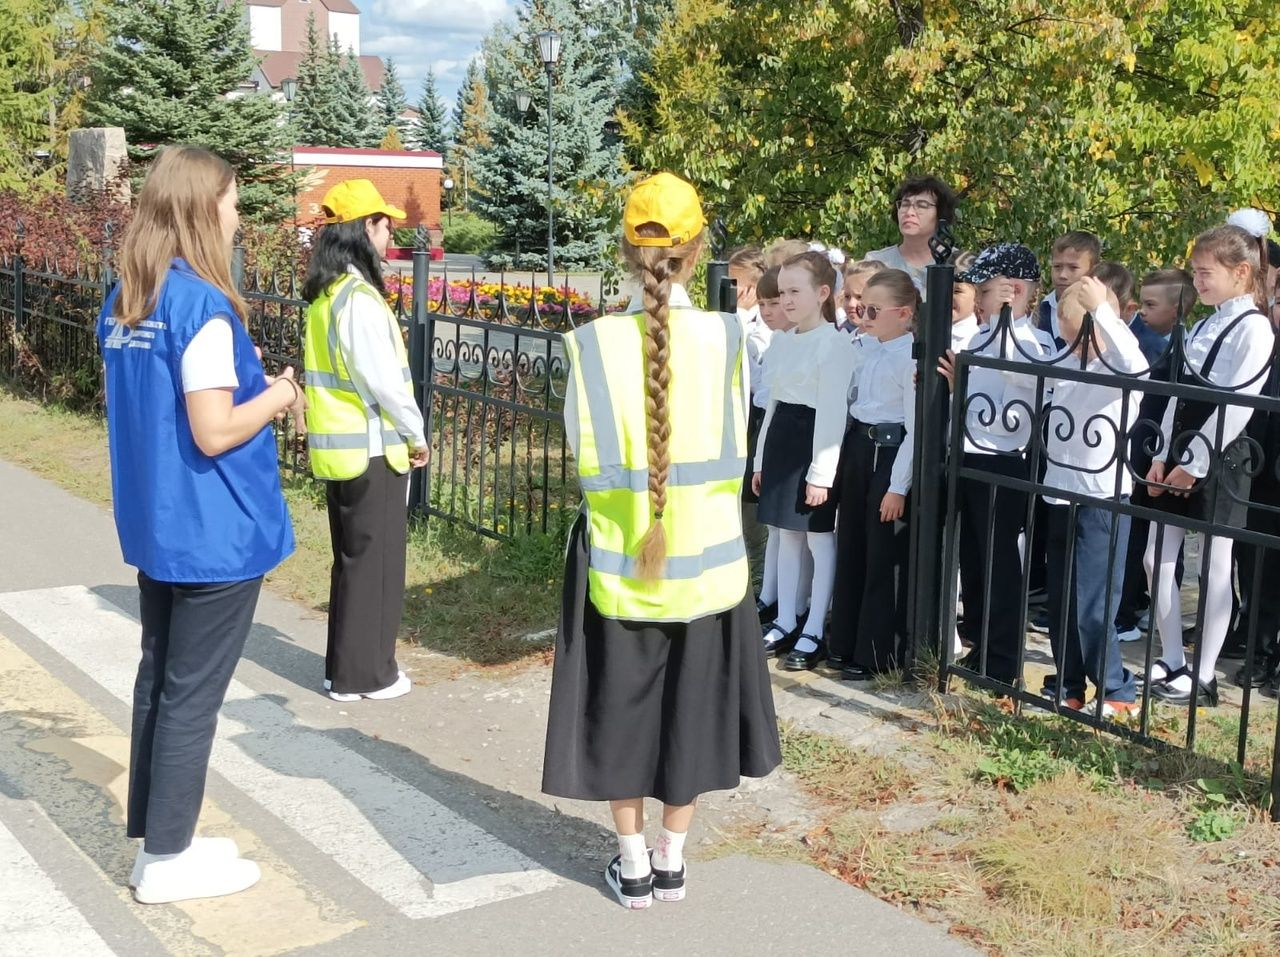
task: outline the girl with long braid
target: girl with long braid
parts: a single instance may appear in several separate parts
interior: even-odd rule
[[[643,290],[625,314],[603,317],[563,337],[570,368],[565,407],[566,426],[584,496],[584,508],[570,535],[552,685],[542,790],[559,797],[610,801],[620,851],[605,868],[605,881],[625,908],[647,908],[653,899],[676,902],[685,896],[684,842],[699,794],[736,787],[741,776],[763,777],[780,763],[778,733],[742,533],[740,498],[746,459],[747,393],[743,326],[736,316],[697,311],[684,290],[703,249],[705,221],[695,188],[672,174],[662,172],[639,183],[626,203],[622,256]],[[651,852],[644,837],[644,797],[663,802],[662,827]]]

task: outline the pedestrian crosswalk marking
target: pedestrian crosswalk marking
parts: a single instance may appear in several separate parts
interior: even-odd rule
[[[244,854],[259,862],[264,877],[251,893],[231,898],[189,901],[161,908],[135,906],[126,882],[137,846],[123,835],[129,738],[118,727],[0,634],[0,685],[6,689],[0,705],[0,732],[20,750],[38,756],[30,769],[17,762],[6,762],[5,772],[37,803],[51,807],[52,820],[91,858],[118,895],[171,954],[216,954],[228,957],[268,957],[302,947],[331,942],[364,925],[317,888],[311,887],[252,832],[236,824],[217,802],[207,798],[201,810],[199,832],[234,838]],[[0,955],[23,954],[22,950],[11,950],[0,932]],[[54,957],[80,957],[77,949],[60,949]],[[86,804],[81,788],[97,796],[93,804]],[[0,889],[0,915],[6,914],[4,893]]]
[[[430,918],[555,887],[562,880],[513,848],[323,732],[300,725],[286,708],[233,680],[223,711],[211,767],[403,914],[412,918]],[[121,701],[130,702],[137,657],[138,625],[132,618],[85,587],[73,586],[0,595],[0,609]]]
[[[115,957],[111,949],[6,827],[0,822],[0,866],[5,876],[0,883],[0,951],[9,955],[28,957]]]

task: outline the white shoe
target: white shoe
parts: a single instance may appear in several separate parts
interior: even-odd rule
[[[1137,627],[1119,631],[1118,630],[1117,635],[1118,642],[1132,642],[1141,640],[1143,636],[1143,631]]]
[[[202,854],[189,850],[175,857],[151,862],[144,866],[141,879],[134,892],[135,899],[142,904],[172,903],[177,901],[225,896],[248,889],[260,880],[261,873],[257,863],[239,858],[213,862]]]
[[[411,691],[412,683],[404,672],[399,671],[397,680],[390,686],[383,689],[365,693],[341,693],[330,690],[328,695],[332,700],[342,702],[354,702],[363,698],[375,700],[386,700],[400,697],[406,695]]]
[[[197,836],[193,838],[188,852],[202,856],[206,861],[216,862],[239,858],[239,850],[234,840],[227,838]],[[169,856],[149,855],[141,844],[129,880],[129,888],[136,888],[142,880],[144,868],[149,864]]]

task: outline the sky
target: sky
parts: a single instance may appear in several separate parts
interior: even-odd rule
[[[470,59],[479,49],[482,40],[494,23],[514,12],[515,0],[355,0],[361,11],[361,52],[394,59],[411,104],[416,104],[428,66],[434,67],[439,91],[450,111]]]

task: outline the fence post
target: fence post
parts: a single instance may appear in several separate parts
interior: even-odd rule
[[[950,598],[943,595],[943,507],[949,397],[946,383],[936,371],[939,360],[951,346],[952,305],[954,266],[945,261],[951,257],[950,235],[945,223],[940,226],[939,235],[931,244],[937,264],[928,266],[926,277],[927,301],[914,350],[917,366],[915,428],[908,592],[911,618],[908,624],[908,645],[905,656],[908,669],[915,668],[922,653],[928,650],[942,651],[941,625],[943,602]]]
[[[245,250],[238,237],[232,252],[231,265],[231,275],[234,286],[239,292],[244,293],[245,263]]]
[[[25,234],[25,225],[23,221],[19,220],[16,225],[17,246],[13,260],[14,287],[14,301],[13,305],[15,334],[19,334],[23,331],[24,321],[24,263],[22,251]]]
[[[432,315],[428,302],[430,259],[427,229],[419,225],[416,233],[412,264],[412,302],[409,329],[409,360],[416,402],[423,414],[425,436],[429,447],[432,443],[432,391],[427,387],[432,374],[434,333]],[[411,474],[410,497],[411,508],[422,512],[425,520],[430,499],[430,474],[432,462],[425,469],[415,470]]]
[[[723,285],[728,276],[728,263],[721,258],[727,245],[727,232],[723,221],[718,217],[709,229],[709,239],[713,257],[706,268],[707,300],[706,307],[708,311],[715,312],[723,311],[721,298]]]

